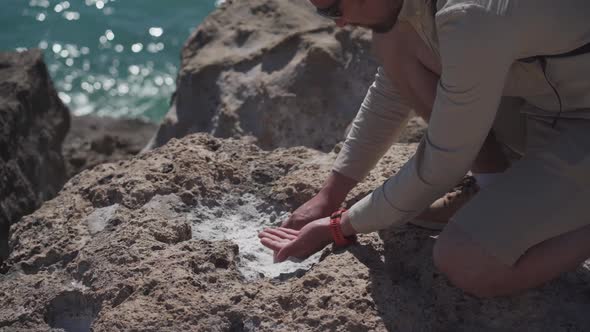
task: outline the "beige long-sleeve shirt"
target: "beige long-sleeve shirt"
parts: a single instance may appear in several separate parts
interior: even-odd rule
[[[441,58],[442,70],[428,130],[415,154],[400,171],[349,210],[349,217],[355,230],[366,233],[407,222],[458,182],[468,170],[491,128],[502,95],[523,97],[528,103],[530,112],[538,115],[555,116],[559,110],[559,104],[538,63],[522,63],[519,59],[540,55],[564,54],[590,42],[590,1],[583,0],[438,0],[435,16],[428,12],[431,0],[405,0],[400,17],[409,21],[432,50]],[[334,166],[335,171],[360,181],[366,176],[395,140],[405,122],[410,108],[387,78],[385,72],[379,69],[374,83],[369,90]],[[590,118],[590,53],[569,58],[549,59],[545,73],[560,93],[563,104],[563,117]]]

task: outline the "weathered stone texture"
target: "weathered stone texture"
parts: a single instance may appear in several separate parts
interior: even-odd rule
[[[32,212],[44,201],[54,196],[66,181],[65,165],[61,153],[61,145],[68,130],[70,118],[68,110],[57,96],[39,50],[33,50],[20,53],[12,52],[0,53],[0,262],[7,254],[8,249],[6,243],[10,225],[19,220],[22,216]]]

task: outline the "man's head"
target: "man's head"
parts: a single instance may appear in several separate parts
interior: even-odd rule
[[[382,33],[389,31],[395,25],[403,0],[309,0],[318,10],[319,14],[334,20],[338,26],[352,25],[365,27],[371,29],[375,32]]]

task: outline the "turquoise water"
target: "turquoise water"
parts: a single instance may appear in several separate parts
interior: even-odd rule
[[[216,0],[78,0],[64,1],[42,0],[1,0],[3,5],[0,14],[0,50],[16,50],[37,47],[44,49],[45,59],[60,96],[74,114],[80,115],[89,114],[131,117],[141,117],[156,121],[160,120],[167,111],[169,99],[175,88],[175,80],[178,68],[181,47],[191,32],[216,5]]]

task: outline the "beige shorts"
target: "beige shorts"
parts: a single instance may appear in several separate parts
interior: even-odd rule
[[[503,102],[494,126],[496,137],[515,150],[524,153],[522,159],[516,162],[495,182],[481,191],[455,215],[454,221],[489,253],[508,265],[512,265],[531,247],[545,240],[590,224],[590,120],[576,119],[560,119],[552,129],[552,119],[520,114],[518,109],[512,108],[519,103],[508,106]],[[519,108],[532,106],[520,104]]]

